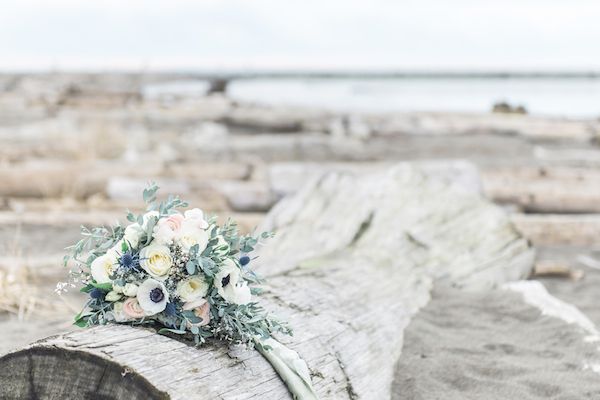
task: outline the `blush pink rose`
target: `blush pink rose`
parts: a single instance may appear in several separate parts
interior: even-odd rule
[[[199,323],[193,325],[199,326],[203,326],[207,325],[210,321],[210,305],[205,299],[201,298],[202,299],[194,300],[195,301],[185,303],[183,307],[184,310],[193,310],[194,314],[203,320]]]
[[[184,220],[184,216],[180,214],[173,214],[166,219],[166,223],[173,232],[176,232],[180,230],[182,223]]]
[[[144,310],[143,310],[139,304],[137,299],[135,298],[129,298],[124,302],[123,307],[123,312],[128,316],[132,318],[141,318],[145,316]]]
[[[204,326],[210,323],[210,306],[208,302],[207,302],[201,306],[194,309],[194,314],[198,317],[202,319],[202,320],[199,324],[199,326]]]

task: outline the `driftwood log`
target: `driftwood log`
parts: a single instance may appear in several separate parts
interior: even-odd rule
[[[600,173],[593,168],[559,167],[532,167],[518,166],[516,167],[498,167],[484,170],[482,174],[483,190],[487,197],[502,203],[513,204],[529,212],[554,213],[596,213],[600,211],[599,196]]]
[[[532,267],[534,253],[526,241],[517,234],[502,210],[448,179],[443,164],[430,169],[403,164],[389,171],[360,177],[345,173],[326,174],[303,188],[298,194],[279,203],[267,217],[265,228],[277,230],[277,237],[261,252],[259,272],[268,277],[269,288],[261,301],[290,322],[296,332],[292,338],[280,338],[308,363],[315,388],[321,399],[385,399],[391,396],[394,367],[399,358],[403,342],[403,331],[414,314],[429,301],[432,287],[487,288],[528,276]],[[0,359],[0,398],[197,399],[284,399],[290,397],[285,385],[257,351],[213,345],[200,348],[144,330],[123,326],[104,326],[65,334],[40,341]]]

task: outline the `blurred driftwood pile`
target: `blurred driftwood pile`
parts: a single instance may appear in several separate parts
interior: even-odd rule
[[[464,182],[507,209],[518,230],[538,248],[538,272],[570,276],[581,255],[589,256],[600,243],[600,148],[597,144],[600,133],[599,120],[572,120],[510,114],[394,113],[375,115],[343,114],[319,110],[241,103],[222,93],[203,94],[172,91],[169,86],[187,77],[172,75],[106,74],[88,75],[68,74],[0,74],[0,269],[19,264],[30,269],[48,285],[64,273],[58,266],[64,247],[76,240],[80,224],[102,224],[123,216],[123,210],[140,208],[139,192],[149,180],[156,180],[163,188],[162,193],[175,193],[222,217],[234,216],[247,231],[260,223],[266,213],[280,199],[295,192],[309,180],[328,170],[366,174],[402,161],[465,159],[477,166],[481,179]]]

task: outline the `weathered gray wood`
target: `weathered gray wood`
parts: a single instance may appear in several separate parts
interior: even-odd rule
[[[514,204],[527,211],[536,212],[575,213],[589,213],[600,212],[600,170],[592,168],[558,167],[523,167],[485,168],[482,173],[482,178],[484,193],[490,198],[499,202]]]
[[[0,391],[3,399],[106,399],[119,398],[160,400],[169,398],[168,394],[158,390],[139,374],[135,373],[127,373],[123,366],[106,358],[98,357],[87,352],[41,346],[9,354],[2,359],[2,368],[0,372],[0,381],[4,387]]]
[[[402,332],[413,315],[428,302],[433,284],[470,288],[488,288],[529,275],[534,252],[515,231],[502,210],[469,191],[463,190],[447,181],[438,180],[410,165],[401,165],[389,171],[360,177],[347,173],[332,173],[315,180],[293,197],[283,201],[269,215],[264,227],[278,231],[276,239],[262,250],[258,271],[269,278],[267,292],[262,301],[295,327],[295,337],[281,339],[308,363],[316,390],[322,399],[384,399],[390,397],[394,367],[402,347]],[[256,351],[210,346],[197,350],[188,345],[144,330],[121,326],[107,326],[66,334],[34,344],[18,358],[13,353],[11,366],[22,371],[16,379],[5,376],[0,381],[0,398],[8,389],[2,383],[11,380],[13,387],[27,387],[34,382],[39,397],[44,398],[44,384],[60,373],[62,386],[79,369],[79,354],[92,355],[99,365],[110,359],[130,374],[137,373],[155,387],[157,396],[166,391],[174,399],[202,398],[219,399],[271,399],[290,398],[286,388],[270,366]],[[55,356],[32,369],[29,353],[45,348]],[[101,386],[102,373],[86,373],[88,387]],[[7,365],[7,357],[0,359],[0,370]],[[118,398],[123,398],[116,389],[109,395]]]
[[[600,243],[600,215],[596,214],[513,214],[511,219],[517,230],[531,241],[534,245],[547,246],[584,246],[597,247]]]

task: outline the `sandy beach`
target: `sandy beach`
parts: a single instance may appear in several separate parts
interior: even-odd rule
[[[549,399],[591,399],[600,396],[600,383],[597,373],[590,367],[600,360],[596,344],[585,342],[586,332],[576,325],[569,325],[557,318],[541,315],[540,310],[525,303],[520,295],[502,290],[483,293],[435,293],[432,300],[411,323],[405,332],[404,349],[397,367],[394,390],[396,399]],[[588,369],[583,368],[584,363],[588,363]]]

